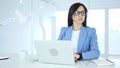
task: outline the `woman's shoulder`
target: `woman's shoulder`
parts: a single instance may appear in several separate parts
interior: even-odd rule
[[[61,27],[61,29],[67,29],[69,27]]]
[[[95,31],[96,29],[92,27],[87,26],[86,28],[85,26],[86,30],[91,31]]]
[[[71,27],[61,27],[62,31],[63,30],[71,29]]]
[[[85,27],[85,30],[89,33],[96,33],[96,29],[92,27],[87,27],[89,26]]]
[[[67,28],[68,27],[61,27],[61,31],[65,31]]]

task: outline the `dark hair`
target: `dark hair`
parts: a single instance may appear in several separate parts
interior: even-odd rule
[[[87,23],[86,24],[87,14],[88,11],[84,4],[80,3],[75,3],[72,5],[71,6],[69,9],[68,18],[68,26],[72,26],[73,24],[72,16],[77,9],[81,6],[83,6],[85,10],[85,19],[83,23],[81,24],[86,27]]]

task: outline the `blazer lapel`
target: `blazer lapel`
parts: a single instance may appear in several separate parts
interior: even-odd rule
[[[80,53],[82,50],[83,43],[85,42],[86,37],[87,33],[86,28],[82,26],[80,32],[78,43],[78,52]]]
[[[71,28],[70,26],[66,32],[66,38],[67,40],[71,40],[72,32],[72,25]]]

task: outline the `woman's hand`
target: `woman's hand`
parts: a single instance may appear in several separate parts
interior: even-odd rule
[[[74,54],[75,62],[80,58],[80,55],[76,53]]]

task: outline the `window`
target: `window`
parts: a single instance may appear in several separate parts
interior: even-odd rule
[[[120,48],[119,50],[120,46],[120,39],[119,41],[120,37],[120,9],[109,9],[109,53],[112,54],[119,54],[120,56]]]
[[[67,26],[67,18],[68,12],[66,11],[57,11],[56,14],[56,38],[57,40],[60,32],[61,28],[62,27]]]
[[[103,54],[104,52],[104,48],[105,44],[104,40],[105,36],[105,10],[103,9],[98,9],[94,10],[89,10],[88,12],[87,25],[91,27],[96,28],[96,31],[98,39],[98,45],[101,53]]]

